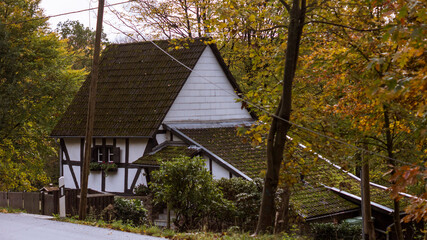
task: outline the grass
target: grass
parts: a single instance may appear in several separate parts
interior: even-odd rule
[[[26,213],[26,211],[24,210],[19,209],[15,209],[8,207],[6,208],[0,208],[0,213]]]
[[[124,222],[120,220],[109,223],[102,220],[98,220],[91,218],[86,219],[88,220],[78,220],[78,217],[74,217],[60,218],[58,216],[54,216],[56,220],[99,227],[134,233],[158,237],[162,237],[175,240],[232,240],[236,239],[265,240],[300,240],[307,239],[300,236],[284,234],[252,236],[248,233],[237,232],[233,231],[217,233],[207,232],[196,232],[178,233],[173,230],[160,228],[155,226],[136,226],[129,222]]]
[[[252,240],[300,240],[307,239],[302,237],[285,234],[281,234],[271,235],[267,234],[263,235],[253,236],[249,233],[238,233],[230,232],[232,233],[226,232],[219,233],[203,232],[196,232],[194,233],[178,233],[171,239],[182,240],[220,240],[218,239],[225,240],[245,239]]]

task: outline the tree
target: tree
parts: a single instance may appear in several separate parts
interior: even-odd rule
[[[57,161],[54,141],[47,136],[58,118],[65,109],[77,90],[83,77],[83,72],[70,69],[73,57],[67,53],[64,43],[58,40],[55,34],[49,33],[45,19],[39,19],[43,15],[38,7],[39,0],[16,0],[12,1],[1,1],[0,6],[0,134],[0,190],[34,190],[50,181],[47,171],[53,164],[48,161]]]
[[[68,45],[68,49],[73,52],[76,57],[75,61],[74,59],[73,69],[81,69],[85,68],[86,70],[90,71],[92,63],[93,49],[94,44],[95,40],[95,32],[90,29],[82,24],[78,21],[66,20],[68,21],[58,23],[56,31],[60,35],[61,39],[67,40]],[[104,47],[108,42],[107,35],[104,33],[102,33],[101,41]]]
[[[306,1],[293,0],[291,7],[283,2],[284,6],[289,12],[289,19],[288,34],[283,83],[283,90],[280,102],[275,114],[277,117],[273,118],[268,137],[267,144],[267,169],[264,186],[259,219],[256,232],[258,233],[267,231],[268,228],[274,226],[275,209],[274,198],[278,185],[280,168],[283,161],[283,153],[287,134],[291,126],[289,122],[291,113],[292,101],[292,86],[295,75],[299,52],[299,48],[304,25],[306,10]]]
[[[220,191],[216,187],[211,174],[205,167],[204,159],[200,157],[191,158],[183,156],[169,160],[164,159],[160,165],[160,169],[152,172],[153,176],[153,181],[150,186],[154,193],[154,198],[156,202],[165,203],[175,212],[176,218],[174,221],[175,226],[181,231],[198,228],[202,219],[211,211],[215,208],[216,204],[221,204],[222,198]]]

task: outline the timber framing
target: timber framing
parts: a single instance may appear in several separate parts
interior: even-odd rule
[[[79,188],[79,185],[73,168],[70,162],[71,162],[71,160],[66,146],[65,143],[64,139],[60,139],[61,151],[63,151],[59,154],[65,154],[65,162],[69,167],[70,172],[72,176],[72,178],[76,188]],[[80,160],[78,166],[80,166]]]

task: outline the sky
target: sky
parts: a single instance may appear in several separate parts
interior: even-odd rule
[[[98,0],[41,0],[39,7],[44,9],[44,15],[49,16],[80,10],[96,7],[98,6]],[[68,20],[77,20],[85,26],[95,30],[96,26],[96,21],[97,9],[89,11],[78,13],[57,17],[50,18],[48,22],[49,22],[51,29],[56,29],[58,22],[64,22]],[[103,28],[105,33],[107,34],[107,38],[111,41],[113,41],[123,36],[116,30],[106,24],[103,24]],[[113,23],[116,18],[113,14],[109,13],[108,9],[106,7],[104,10],[104,19]],[[105,5],[117,3],[127,1],[125,0],[106,0]],[[122,9],[122,5],[118,5],[113,7],[117,10]]]

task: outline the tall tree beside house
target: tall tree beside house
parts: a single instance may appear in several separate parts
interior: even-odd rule
[[[42,13],[38,6],[39,0],[7,0],[0,2],[0,130],[0,190],[34,190],[50,181],[48,172],[57,172],[57,169],[48,169],[53,163],[56,154],[54,141],[48,138],[48,134],[58,118],[65,109],[83,79],[83,72],[70,69],[74,57],[67,53],[65,42],[60,41],[55,34],[49,32],[45,19],[40,19]]]

